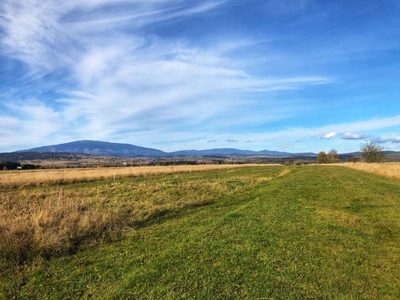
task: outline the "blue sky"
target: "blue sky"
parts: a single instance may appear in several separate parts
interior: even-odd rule
[[[300,0],[128,0],[1,0],[0,5],[0,153],[85,139],[126,143],[168,151],[227,147],[254,150],[264,149],[291,152],[328,151],[333,148],[341,153],[359,150],[361,144],[372,141],[380,144],[386,149],[400,151],[400,2],[396,0],[340,0],[334,1]]]

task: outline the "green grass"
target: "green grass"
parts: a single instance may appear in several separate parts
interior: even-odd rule
[[[94,197],[103,192],[111,198],[119,198],[122,205],[129,207],[130,202],[140,203],[143,207],[140,222],[132,223],[121,236],[108,243],[93,245],[89,243],[72,255],[26,263],[24,267],[3,272],[0,297],[22,299],[335,299],[400,299],[400,181],[335,166],[294,166],[290,167],[250,167],[238,169],[123,179],[111,185],[102,181],[62,187],[66,189],[88,189]],[[145,210],[158,205],[159,209],[146,216]],[[93,187],[100,188],[108,185],[107,189],[93,194]],[[109,209],[103,202],[103,209]]]

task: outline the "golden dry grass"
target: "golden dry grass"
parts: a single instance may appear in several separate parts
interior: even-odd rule
[[[145,180],[113,180],[115,170],[117,179],[123,176],[135,176],[176,172],[186,172],[212,169],[233,168],[239,165],[214,165],[206,166],[143,167],[137,168],[101,169],[48,170],[17,172],[5,172],[1,175],[9,181],[1,186],[0,201],[0,257],[17,265],[37,257],[48,257],[62,255],[73,252],[82,244],[101,242],[117,235],[126,228],[135,228],[165,213],[187,208],[206,205],[212,203],[224,195],[233,195],[245,187],[249,187],[264,184],[272,179],[272,177],[237,177],[235,181],[238,185],[234,187],[228,180],[218,178],[208,179],[185,180],[183,176],[178,179],[161,180],[157,177],[150,177]],[[58,181],[72,182],[85,179],[94,180],[103,177],[108,178],[97,183],[77,186],[73,184],[61,186],[52,184]],[[38,187],[29,187],[33,183],[40,183]],[[50,185],[41,185],[46,182]],[[9,174],[8,178],[3,174]]]
[[[0,254],[9,261],[17,264],[37,256],[45,257],[66,254],[73,250],[88,237],[94,240],[107,236],[111,231],[120,226],[118,211],[112,210],[102,210],[91,207],[91,200],[80,191],[71,190],[67,191],[55,189],[51,191],[31,191],[7,192],[0,194],[0,236],[2,243],[0,247]]]
[[[20,186],[39,185],[45,183],[61,183],[63,182],[70,183],[82,181],[89,181],[101,179],[107,179],[114,180],[123,177],[151,175],[152,174],[163,174],[185,172],[190,172],[222,169],[248,166],[246,165],[224,164],[226,165],[190,165],[168,166],[150,166],[132,167],[110,168],[58,169],[50,169],[15,171],[0,172],[0,186]]]
[[[391,178],[400,179],[400,163],[345,163],[344,166],[354,169],[364,171],[370,173],[378,174],[386,177]]]

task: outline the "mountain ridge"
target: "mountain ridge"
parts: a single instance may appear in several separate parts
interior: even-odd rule
[[[254,156],[258,155],[271,156],[296,156],[300,155],[305,156],[316,156],[316,153],[294,153],[266,150],[257,151],[247,150],[241,150],[233,148],[219,148],[200,150],[182,150],[171,152],[165,152],[161,150],[133,145],[125,143],[117,143],[89,140],[80,140],[71,142],[54,145],[44,146],[23,150],[19,150],[15,152],[61,152],[112,156],[127,157],[159,157],[182,156],[211,156],[215,155],[228,156]]]

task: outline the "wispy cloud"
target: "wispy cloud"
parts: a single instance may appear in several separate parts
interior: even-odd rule
[[[335,140],[346,140],[351,141],[366,140],[374,142],[384,141],[388,142],[397,140],[399,136],[393,135],[380,138],[378,135],[364,134],[359,134],[354,132],[361,131],[373,131],[385,129],[392,129],[398,127],[400,124],[400,120],[394,122],[392,117],[387,118],[369,119],[361,122],[345,123],[331,125],[312,128],[306,127],[293,127],[282,130],[261,133],[241,134],[235,134],[232,138],[236,140],[241,141],[251,138],[255,147],[258,147],[259,151],[263,149],[263,145],[279,145],[285,147],[293,147],[296,141],[296,147],[306,144],[315,144],[316,140],[327,142],[332,141],[336,144]],[[216,137],[220,140],[226,140],[223,135]],[[347,132],[343,129],[349,129],[353,131]],[[285,142],[281,143],[284,136]],[[320,132],[329,132],[324,134]]]
[[[182,5],[180,1],[173,0],[165,1],[129,1],[125,0],[115,1],[106,0],[102,1],[74,0],[63,2],[48,0],[19,1],[17,5],[13,0],[4,0],[1,6],[0,15],[0,25],[4,32],[4,36],[1,40],[1,46],[4,52],[23,61],[36,71],[49,72],[61,67],[66,67],[82,54],[82,50],[93,43],[105,45],[104,37],[115,35],[115,26],[128,26],[129,30],[133,28],[170,20],[188,17],[211,10],[224,3],[224,1],[210,1],[193,4]],[[95,34],[95,40],[91,40],[87,35]],[[130,39],[129,35],[123,35],[121,39]]]
[[[370,138],[371,136],[372,135],[360,134],[352,132],[345,132],[341,137],[342,139],[347,140],[365,140]]]
[[[279,147],[282,149],[292,146],[292,143],[291,142],[287,142],[285,143],[280,145]]]
[[[73,1],[70,5],[70,11],[77,10],[73,16],[67,15],[65,22],[69,29],[75,32],[89,34],[103,30],[110,31],[114,29],[129,28],[139,28],[153,24],[172,21],[176,22],[183,19],[206,13],[208,11],[215,9],[219,6],[223,5],[226,1],[204,1],[183,3],[182,1],[173,0],[159,1],[144,1],[146,0],[132,1],[125,0],[116,2],[114,1],[107,0],[98,2],[86,1]],[[115,7],[105,14],[101,7]]]
[[[400,136],[392,135],[390,136],[377,136],[370,138],[371,142],[378,143],[385,143],[389,142],[394,143],[400,143]]]

